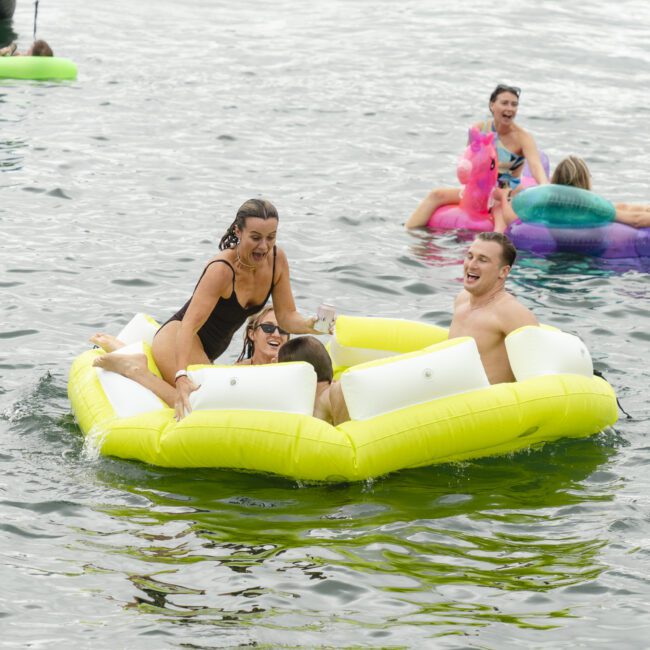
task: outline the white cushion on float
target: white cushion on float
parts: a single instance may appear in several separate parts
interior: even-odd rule
[[[137,313],[131,320],[120,332],[116,337],[127,345],[143,340],[149,345],[152,344],[154,336],[160,325],[143,313]]]
[[[527,326],[514,331],[505,338],[506,348],[513,373],[517,381],[521,381],[542,375],[573,374],[583,375],[589,377],[593,377],[593,365],[591,356],[585,345],[579,337],[553,328],[543,327]]]
[[[341,377],[342,390],[351,419],[363,420],[396,410],[451,395],[484,388],[490,385],[484,370],[474,338],[464,337],[431,346],[421,352],[402,355],[380,362],[370,363],[360,367],[348,369]]]
[[[293,362],[251,366],[217,366],[188,371],[193,382],[201,387],[190,395],[190,403],[193,410],[211,410],[215,409],[276,411],[309,415],[313,415],[317,380],[313,366],[304,362]]]
[[[102,387],[115,412],[118,417],[129,417],[144,413],[162,409],[165,405],[153,392],[138,383],[119,374],[99,368],[95,368]],[[140,353],[144,353],[143,342],[138,341],[111,353],[124,355]]]

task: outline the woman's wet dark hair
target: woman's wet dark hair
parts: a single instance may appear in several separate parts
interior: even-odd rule
[[[235,232],[236,227],[241,230],[245,229],[246,220],[251,217],[265,219],[279,219],[277,210],[271,202],[261,199],[250,199],[241,205],[237,212],[235,219],[222,238],[219,245],[219,249],[223,250],[236,247],[239,242],[239,240]]]
[[[518,99],[521,93],[521,88],[504,84],[498,84],[490,96],[489,103],[493,103],[500,94],[507,92],[514,94]]]

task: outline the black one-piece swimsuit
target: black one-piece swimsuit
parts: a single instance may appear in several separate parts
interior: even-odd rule
[[[275,276],[276,250],[274,245],[273,252],[273,264],[271,285],[268,294],[262,303],[245,308],[241,306],[235,291],[235,271],[232,265],[226,260],[214,260],[207,265],[198,281],[197,286],[210,265],[216,263],[223,263],[230,267],[233,274],[233,283],[231,295],[227,298],[220,297],[213,310],[204,324],[198,331],[198,335],[202,343],[205,353],[211,362],[220,356],[226,349],[230,343],[234,334],[238,330],[248,317],[260,311],[268,301],[274,287],[273,280]],[[181,309],[165,322],[163,326],[172,321],[182,321],[190,303],[190,298]]]

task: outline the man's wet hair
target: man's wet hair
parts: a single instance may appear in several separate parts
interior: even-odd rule
[[[501,246],[502,254],[502,258],[505,264],[512,267],[515,261],[517,252],[515,247],[509,238],[505,234],[498,232],[482,232],[476,235],[476,240],[495,242]]]
[[[312,365],[317,373],[317,382],[326,381],[331,383],[333,378],[333,368],[331,359],[324,345],[316,338],[312,336],[301,336],[287,342],[280,347],[278,354],[278,362],[304,361]]]

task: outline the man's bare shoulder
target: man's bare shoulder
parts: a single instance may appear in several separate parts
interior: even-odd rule
[[[533,325],[535,326],[539,324],[533,312],[521,303],[516,297],[509,293],[505,293],[504,297],[495,305],[493,309],[497,316],[502,329],[506,335],[514,330],[527,325]]]

